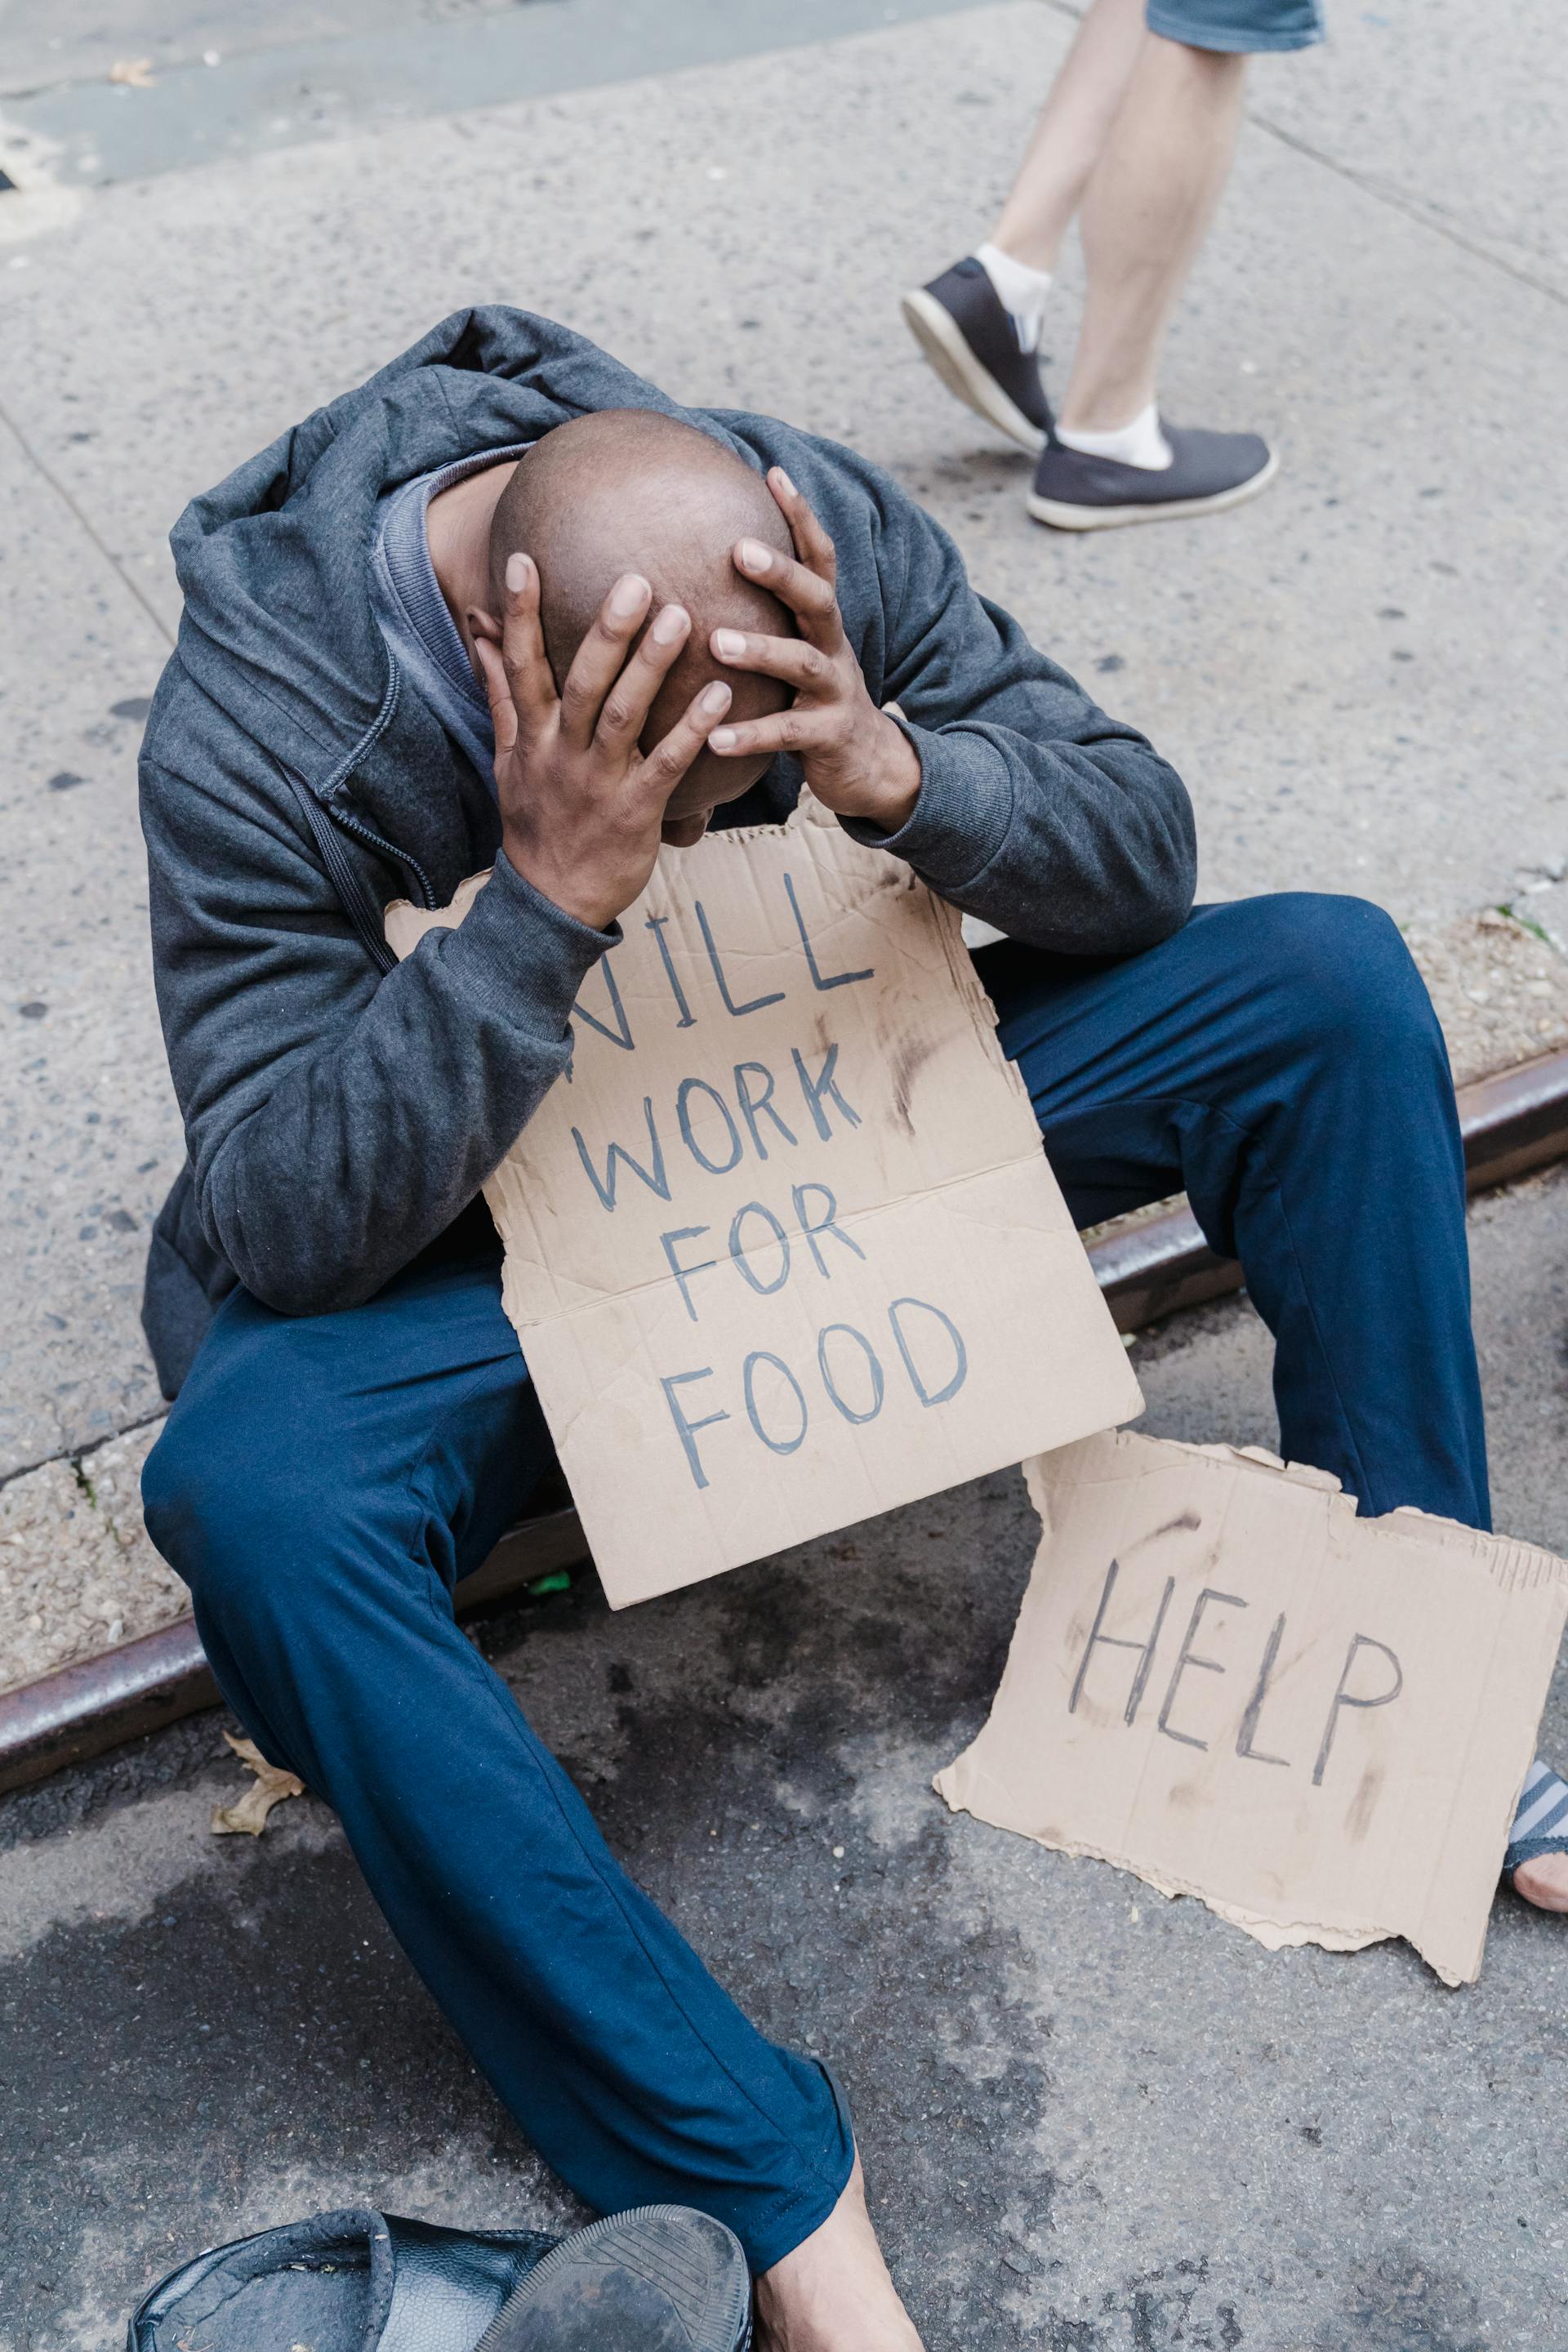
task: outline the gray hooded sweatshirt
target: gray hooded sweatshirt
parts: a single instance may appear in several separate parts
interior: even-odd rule
[[[619,934],[590,929],[532,888],[501,856],[495,793],[402,676],[372,611],[370,563],[380,498],[399,485],[478,451],[515,447],[587,411],[640,406],[684,415],[760,469],[781,463],[814,506],[836,542],[843,621],[876,703],[898,701],[922,770],[916,813],[886,844],[945,899],[1018,940],[1074,956],[1130,953],[1167,937],[1189,912],[1195,872],[1192,814],[1183,782],[1138,732],[1111,721],[1001,610],[972,591],[953,542],[885,474],[853,453],[763,415],[679,408],[588,341],[531,313],[492,306],[455,313],[368,382],[319,410],[186,509],[172,537],[185,611],[144,735],[140,775],[157,997],[190,1157],[153,1234],[143,1318],[165,1392],[174,1394],[219,1301],[237,1281],[276,1311],[306,1316],[365,1301],[467,1211],[570,1057],[572,1004],[590,967]],[[458,931],[437,930],[398,966],[380,938],[386,901],[445,904],[463,877],[494,864],[494,877]],[[799,765],[784,757],[715,824],[782,823],[801,790]]]

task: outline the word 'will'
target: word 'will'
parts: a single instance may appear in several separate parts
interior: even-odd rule
[[[701,899],[692,904],[720,1004],[728,1016],[740,1019],[784,1001],[785,991],[777,988],[748,998],[732,986]],[[613,949],[599,960],[612,1017],[608,1024],[579,1003],[573,1004],[574,1016],[625,1052],[635,1052],[637,1044],[615,975]],[[825,973],[818,962],[799,903],[793,877],[786,873],[782,878],[813,992],[821,993],[873,979],[874,968]],[[697,1025],[698,1018],[664,933],[670,919],[667,914],[647,918],[644,927],[654,938],[677,1017],[671,1026],[680,1030]]]

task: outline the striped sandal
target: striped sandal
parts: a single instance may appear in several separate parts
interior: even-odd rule
[[[1549,1854],[1568,1853],[1568,1784],[1539,1757],[1525,1778],[1502,1863],[1502,1879],[1512,1890],[1518,1867]]]

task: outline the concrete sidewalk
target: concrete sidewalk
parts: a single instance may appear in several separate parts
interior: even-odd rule
[[[1352,58],[1309,57],[1259,76],[1259,106],[1290,105],[1331,163],[1256,127],[1245,136],[1237,184],[1178,328],[1168,383],[1177,415],[1267,427],[1283,449],[1282,479],[1258,505],[1213,525],[1066,542],[1024,517],[1025,467],[939,390],[899,324],[895,296],[967,242],[1003,184],[1071,19],[1026,5],[972,10],[837,43],[353,137],[103,191],[68,228],[0,249],[0,433],[8,835],[0,1000],[0,1101],[22,1139],[6,1181],[9,1247],[0,1268],[0,1475],[121,1429],[157,1407],[135,1315],[147,1224],[181,1155],[148,983],[132,772],[137,706],[154,682],[178,610],[163,538],[184,499],[465,300],[521,300],[567,319],[689,399],[769,405],[880,457],[956,531],[977,577],[1117,710],[1147,726],[1194,785],[1210,894],[1296,886],[1357,889],[1437,925],[1561,870],[1568,847],[1560,730],[1563,554],[1548,482],[1520,471],[1513,425],[1552,415],[1568,342],[1564,301],[1522,278],[1549,162],[1522,137],[1523,178],[1489,182],[1483,250],[1439,224],[1434,157],[1505,113],[1532,56],[1528,19],[1479,62],[1468,102],[1436,84],[1419,142],[1394,100],[1430,81],[1427,33],[1348,32]],[[1075,299],[1069,283],[1050,339],[1063,348]],[[1468,31],[1468,11],[1444,0],[1449,36]]]
[[[1347,11],[1331,51],[1261,70],[1235,187],[1177,329],[1167,390],[1178,419],[1263,428],[1281,443],[1281,480],[1258,505],[1211,524],[1067,542],[1025,519],[1025,464],[945,398],[902,334],[895,298],[971,242],[1000,192],[1072,19],[1026,0],[669,74],[366,128],[353,90],[324,132],[95,191],[30,146],[36,191],[0,195],[0,711],[8,755],[0,929],[0,1118],[13,1134],[0,1230],[0,1477],[38,1462],[68,1502],[70,1454],[160,1411],[135,1317],[148,1226],[181,1155],[152,1003],[132,765],[139,724],[178,611],[163,540],[184,499],[458,305],[504,299],[563,316],[687,399],[771,406],[887,463],[956,533],[977,577],[1115,709],[1148,727],[1194,784],[1210,895],[1303,886],[1365,892],[1425,934],[1464,1051],[1515,1054],[1562,1005],[1563,961],[1549,940],[1468,925],[1478,908],[1548,907],[1568,858],[1563,731],[1562,450],[1548,436],[1568,357],[1554,17],[1530,0],[1500,22],[1455,0],[1405,20]],[[632,1866],[766,2022],[831,2053],[849,2081],[892,2254],[936,2352],[1029,2342],[1058,2351],[1562,2352],[1565,1927],[1504,1905],[1479,1988],[1448,1996],[1403,1951],[1265,1956],[1204,1912],[946,1815],[925,1784],[974,1728],[994,1684],[1032,1538],[1017,1482],[1005,1478],[612,1621],[588,1591],[489,1636],[521,1700],[564,1753]],[[323,1811],[286,1808],[259,1848],[206,1838],[209,1805],[237,1787],[209,1718],[0,1806],[0,2007],[13,2052],[0,2117],[0,2352],[100,2352],[137,2284],[207,2238],[362,2196],[437,2217],[524,2218],[564,2210],[391,1947]],[[1477,1213],[1477,1280],[1501,1526],[1561,1549],[1567,1185],[1549,1179]],[[1191,1318],[1140,1349],[1152,1429],[1268,1443],[1263,1337],[1244,1304]],[[352,40],[358,2],[300,4],[268,34]],[[1076,295],[1070,273],[1047,341],[1067,350]],[[61,0],[62,39],[101,24]],[[1548,1722],[1561,1758],[1568,1724],[1561,1681]]]

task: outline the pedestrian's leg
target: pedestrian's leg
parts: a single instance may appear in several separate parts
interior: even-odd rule
[[[1091,0],[1036,126],[1027,152],[993,235],[940,276],[903,296],[903,314],[925,357],[950,391],[1032,455],[1045,448],[1053,424],[1037,359],[1040,330],[1059,247],[1116,115],[1144,38],[1144,0]]]
[[[1082,16],[1071,47],[1044,104],[1012,188],[989,239],[992,245],[1034,270],[1055,270],[1061,245],[1121,106],[1144,40],[1144,0],[1095,0]]]
[[[1230,169],[1241,110],[1247,60],[1245,55],[1200,49],[1152,33],[1144,34],[1123,99],[1084,192],[1080,225],[1088,282],[1082,325],[1060,421],[1068,432],[1110,432],[1130,425],[1154,402],[1159,362],[1176,298],[1205,236]]]
[[[1048,100],[992,236],[932,280],[903,296],[903,314],[925,357],[950,391],[1039,459],[1026,503],[1032,518],[1058,529],[1082,530],[1225,510],[1259,493],[1278,470],[1275,457],[1259,436],[1170,425],[1161,417],[1154,387],[1173,304],[1208,226],[1233,159],[1248,52],[1304,47],[1321,36],[1315,0],[1093,0]],[[1059,246],[1077,210],[1089,278],[1078,346],[1060,415],[1053,418],[1035,356]]]
[[[288,1319],[237,1293],[226,1304],[146,1467],[143,1498],[153,1539],[193,1588],[201,1636],[225,1695],[270,1759],[295,1770],[337,1811],[358,1862],[401,1943],[524,2130],[568,2183],[600,2209],[669,2200],[699,2206],[734,2228],[758,2271],[779,2263],[833,2216],[849,2179],[854,2147],[843,2105],[821,2065],[766,2042],[613,1858],[569,1779],[536,1739],[509,1692],[453,1622],[451,1590],[515,1517],[550,1451],[516,1340],[500,1308],[499,1259],[413,1268],[365,1306],[342,1314]]]

